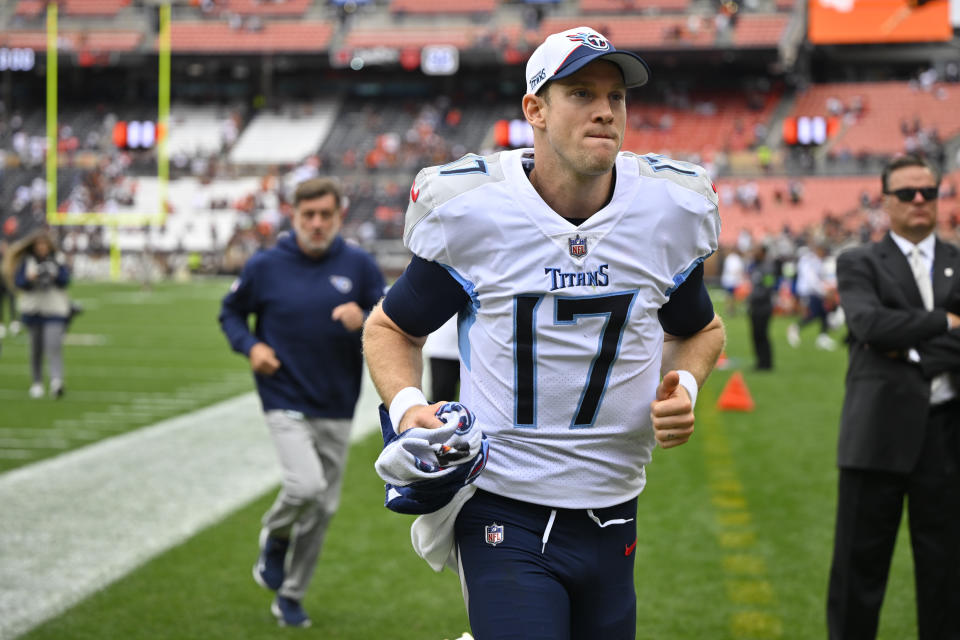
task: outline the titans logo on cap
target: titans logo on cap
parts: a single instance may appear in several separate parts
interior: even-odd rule
[[[575,34],[568,34],[567,38],[574,42],[578,42],[586,46],[599,51],[609,50],[610,46],[606,39],[605,39],[597,33],[580,32]]]

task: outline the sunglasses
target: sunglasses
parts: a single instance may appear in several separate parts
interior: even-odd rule
[[[917,192],[921,194],[923,200],[928,202],[938,199],[938,187],[927,187],[923,188],[903,188],[885,192],[886,194],[895,196],[900,202],[908,203],[914,200]]]

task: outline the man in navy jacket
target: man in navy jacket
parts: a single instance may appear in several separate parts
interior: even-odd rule
[[[372,257],[360,249],[347,244],[339,234],[343,220],[342,195],[338,183],[326,178],[313,178],[298,185],[294,197],[293,234],[282,235],[274,248],[253,255],[223,300],[219,320],[232,348],[250,359],[265,417],[282,466],[283,484],[276,501],[263,517],[259,556],[252,575],[259,584],[278,593],[270,608],[281,626],[309,626],[310,620],[300,604],[312,577],[329,522],[336,511],[347,454],[350,426],[362,383],[361,327],[366,316],[384,293],[385,281]],[[256,319],[254,332],[249,330],[248,319],[252,313]]]

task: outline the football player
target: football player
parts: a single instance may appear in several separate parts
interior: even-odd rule
[[[716,191],[702,168],[660,156],[623,152],[627,89],[647,83],[649,68],[638,55],[617,49],[598,31],[580,26],[545,38],[527,63],[523,111],[534,132],[534,148],[466,156],[447,165],[425,168],[415,179],[405,220],[404,240],[415,258],[365,324],[364,346],[370,371],[396,431],[441,425],[420,389],[423,338],[457,313],[461,353],[461,402],[472,411],[490,443],[487,467],[474,484],[478,488],[459,510],[453,529],[456,556],[473,633],[477,639],[635,638],[634,548],[637,542],[637,500],[654,447],[672,448],[687,442],[693,433],[695,396],[721,353],[725,332],[704,287],[702,261],[716,250],[720,227]]]

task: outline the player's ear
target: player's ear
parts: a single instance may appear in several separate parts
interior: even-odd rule
[[[547,101],[543,97],[533,94],[526,94],[522,100],[522,107],[525,118],[534,128],[545,129],[545,120],[543,111]]]

